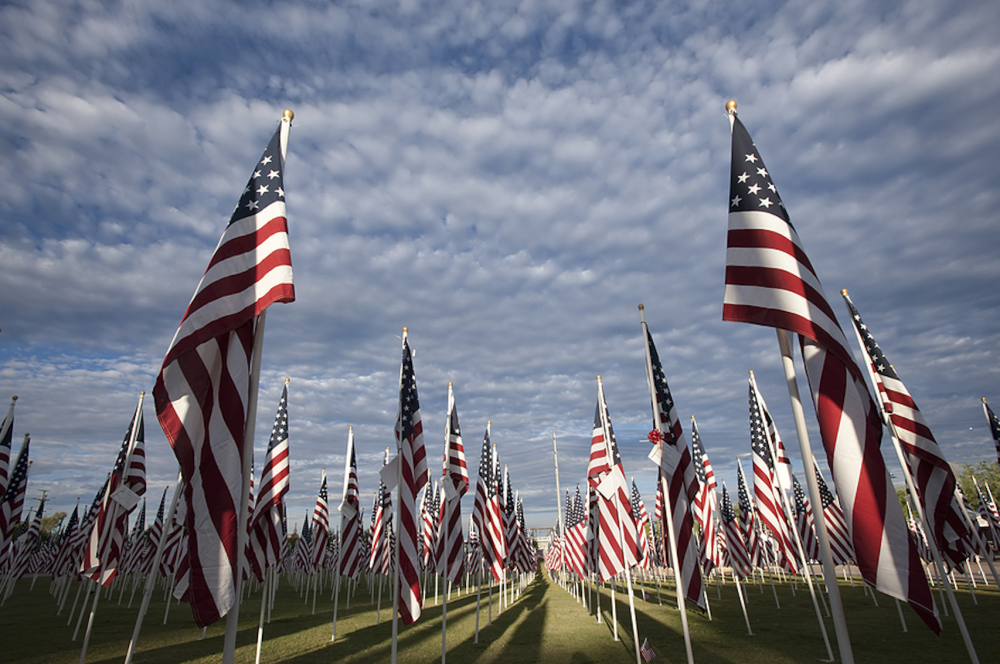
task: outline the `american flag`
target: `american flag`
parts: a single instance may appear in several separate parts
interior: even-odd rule
[[[8,484],[9,463],[12,446],[14,414],[14,408],[17,398],[15,395],[11,402],[8,413],[0,426],[0,499],[2,499]]]
[[[808,560],[820,560],[820,550],[818,541],[815,531],[814,516],[812,507],[796,477],[792,476],[793,492],[796,515],[796,525],[798,529],[803,549]]]
[[[165,498],[169,487],[165,487],[161,499],[154,522],[149,531],[148,546],[150,553],[143,561],[141,572],[146,575],[151,572],[156,552],[159,547],[159,543],[163,535],[165,512]]]
[[[703,568],[706,573],[710,573],[713,568],[723,566],[722,554],[716,534],[715,513],[718,509],[716,491],[717,483],[712,466],[701,442],[700,435],[695,418],[692,415],[692,450],[693,464],[699,483],[698,491],[693,502],[692,508],[701,533],[701,552]]]
[[[650,524],[648,513],[644,505],[633,477],[631,488],[631,499],[632,515],[637,527],[637,532],[639,565],[644,569],[652,569],[652,559],[648,533],[649,524]]]
[[[61,577],[72,573],[71,561],[72,551],[70,545],[79,526],[79,498],[77,504],[59,539],[59,548],[54,562],[52,568],[54,577]]]
[[[749,489],[741,464],[737,459],[738,498],[740,509],[740,521],[742,528],[742,533],[751,569],[761,564],[761,547],[758,532],[754,506],[750,498]]]
[[[436,545],[439,519],[440,497],[438,481],[434,481],[427,484],[421,500],[420,514],[421,542],[421,568],[425,570],[436,569]]]
[[[283,169],[290,119],[283,119],[255,168],[165,355],[153,392],[159,422],[181,466],[188,508],[187,517],[190,604],[196,623],[204,628],[226,614],[235,601],[235,571],[242,552],[238,550],[239,508],[244,493],[243,460],[252,348],[257,317],[272,303],[295,300],[285,212]]]
[[[728,561],[735,574],[742,578],[746,578],[752,570],[751,560],[746,547],[743,535],[737,522],[732,503],[724,482],[722,488],[721,517]]]
[[[26,493],[27,479],[29,467],[30,441],[29,435],[25,433],[25,437],[10,475],[6,493],[0,499],[0,559],[7,548],[12,538],[14,525],[20,521]]]
[[[983,397],[982,400],[984,410],[995,446],[998,460],[998,464],[1000,464],[1000,420],[987,404],[985,397]]]
[[[566,545],[565,552],[566,562],[578,575],[582,579],[586,578],[590,571],[588,562],[589,552],[587,537],[588,521],[585,514],[583,501],[580,492],[579,484],[577,486],[572,512],[567,518]],[[589,484],[588,486],[588,501],[589,499]]]
[[[793,574],[798,573],[797,558],[781,500],[781,490],[778,485],[771,451],[773,443],[769,423],[773,423],[757,387],[752,374],[749,380],[749,416],[751,447],[753,453],[754,489],[757,517],[761,523],[774,536],[777,547],[778,562],[785,565]]]
[[[858,564],[864,578],[882,592],[908,602],[936,633],[940,630],[928,584],[880,452],[881,428],[876,409],[844,335],[770,177],[748,133],[733,111],[730,115],[732,123],[732,161],[723,319],[773,327],[797,333],[817,414],[821,436],[851,530]]]
[[[493,452],[490,441],[490,426],[488,422],[484,437],[479,464],[476,492],[472,517],[478,534],[482,561],[497,582],[501,581],[505,556],[505,544],[503,524],[497,486],[497,479],[494,472]]]
[[[417,496],[428,480],[426,453],[424,445],[420,409],[411,354],[405,328],[402,343],[402,355],[398,413],[395,431],[399,452],[400,473],[399,494],[399,552],[398,563],[399,615],[405,624],[410,624],[419,618],[422,606],[422,598],[420,590],[420,560],[418,548],[418,523]]]
[[[929,563],[933,563],[933,557],[931,553],[926,535],[922,527],[914,517],[908,503],[907,506],[908,527],[910,535],[917,547],[919,555],[923,560]]]
[[[135,507],[138,498],[144,494],[146,488],[144,444],[144,428],[142,408],[143,400],[141,396],[139,402],[122,443],[85,549],[80,571],[89,578],[105,586],[110,585],[117,573],[127,532],[128,517]]]
[[[392,522],[392,504],[391,493],[387,490],[380,476],[379,488],[374,498],[370,529],[369,569],[375,573],[388,574],[390,569],[391,554],[389,532]],[[385,453],[383,467],[388,464],[388,448]]]
[[[866,359],[870,377],[879,395],[884,419],[898,441],[909,469],[930,532],[939,549],[951,566],[961,566],[972,546],[971,533],[961,511],[962,507],[955,498],[956,478],[920,411],[879,346],[845,290],[841,292],[849,310],[854,328]]]
[[[846,564],[854,558],[853,547],[848,527],[842,510],[834,495],[829,489],[823,477],[815,458],[812,461],[822,503],[825,523],[832,554],[835,564]]]
[[[312,539],[312,558],[311,563],[314,570],[318,571],[324,569],[326,562],[327,547],[329,540],[329,514],[328,499],[327,476],[324,468],[321,472],[321,482],[314,508],[311,527]]]
[[[45,498],[44,492],[25,535],[17,538],[16,547],[12,549],[9,569],[7,573],[8,582],[16,581],[28,571],[29,563],[39,544],[41,518],[44,511]],[[24,525],[22,524],[22,533],[24,533]]]
[[[443,493],[439,516],[439,530],[437,538],[437,571],[453,583],[458,583],[464,570],[464,541],[461,519],[461,499],[467,493],[469,486],[469,479],[457,410],[452,386],[449,382],[448,412],[446,420],[444,459],[441,484]]]
[[[362,550],[362,539],[361,534],[362,522],[360,514],[360,494],[358,482],[356,456],[354,444],[353,426],[349,430],[345,469],[344,487],[342,500],[340,505],[341,521],[341,541],[340,566],[339,573],[351,579],[358,579],[361,570]]]
[[[663,538],[669,535],[665,525],[667,517],[671,519],[676,540],[677,564],[680,581],[687,598],[705,611],[702,576],[698,563],[699,557],[690,506],[698,491],[698,483],[691,454],[686,444],[673,400],[648,325],[642,321],[646,352],[647,378],[651,393],[655,395],[652,405],[654,429],[650,433],[650,439],[660,452],[659,484],[664,491],[666,503],[663,518]]]
[[[988,496],[984,494],[976,478],[972,478],[977,491],[977,495],[979,503],[979,514],[988,524],[994,549],[1000,547],[1000,514],[993,499],[992,493],[988,484],[984,482]]]
[[[276,567],[280,559],[282,547],[281,523],[283,498],[290,488],[290,475],[288,405],[288,380],[286,379],[279,401],[261,473],[260,486],[250,523],[250,534],[251,560],[256,578],[262,582],[266,569]]]
[[[645,662],[649,662],[655,657],[655,653],[649,643],[647,637],[643,642],[640,648],[640,652],[642,657]]]
[[[599,511],[598,542],[598,569],[600,581],[605,582],[638,562],[637,533],[631,510],[631,502],[622,462],[618,449],[600,377],[598,377],[598,398],[596,407],[588,473],[588,481],[597,494]]]

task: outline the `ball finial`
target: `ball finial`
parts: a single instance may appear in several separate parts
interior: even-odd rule
[[[730,100],[726,103],[725,107],[728,113],[734,113],[737,107],[737,102],[734,100]]]
[[[285,109],[283,112],[283,119],[287,119],[290,123],[294,118],[294,112],[290,109]]]

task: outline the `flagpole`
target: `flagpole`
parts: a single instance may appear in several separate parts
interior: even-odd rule
[[[151,569],[146,578],[143,597],[132,636],[128,646],[124,664],[130,664],[136,648],[145,615],[148,609],[152,593],[155,587],[156,578],[168,533],[167,524],[172,525],[178,499],[183,486],[183,474],[179,471],[168,514],[164,516],[160,538],[158,542]]]
[[[393,520],[396,524],[396,534],[394,550],[393,583],[393,597],[391,643],[391,664],[397,664],[398,614],[400,588],[399,576],[402,508],[402,438],[400,434],[397,438],[396,482],[397,492],[397,505]],[[402,343],[405,347],[409,329],[405,326],[402,330]],[[399,389],[402,389],[403,368],[401,364],[400,372]]]
[[[686,591],[683,587],[673,520],[674,510],[671,502],[669,484],[664,476],[662,467],[657,463],[658,475],[658,481],[661,487],[666,483],[666,489],[663,493],[664,505],[664,520],[667,525],[669,541],[669,554],[674,568],[676,593],[681,619],[688,664],[694,664],[693,652],[686,612]],[[654,425],[662,436],[662,427],[655,387],[652,376],[648,375],[648,384],[654,412]],[[652,361],[649,348],[646,338],[648,330],[644,317],[644,305],[638,305],[643,330],[647,372],[651,371]]]

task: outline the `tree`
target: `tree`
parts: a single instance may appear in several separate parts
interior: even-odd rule
[[[40,539],[43,541],[47,540],[52,529],[54,529],[67,516],[66,512],[59,511],[54,513],[51,515],[43,517],[40,522]]]
[[[958,484],[966,498],[974,508],[978,507],[979,501],[973,478],[974,476],[981,487],[985,492],[984,483],[988,483],[995,498],[1000,494],[1000,468],[995,461],[990,460],[967,464],[962,464],[962,469],[957,478]]]

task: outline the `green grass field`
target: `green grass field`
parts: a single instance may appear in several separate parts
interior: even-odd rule
[[[476,594],[454,596],[448,603],[448,661],[495,663],[558,662],[590,663],[635,661],[627,598],[619,591],[617,607],[620,641],[612,640],[610,589],[601,590],[601,623],[563,589],[540,574],[516,602],[498,616],[495,591],[492,624],[488,625],[485,593],[478,642],[474,643]],[[818,662],[827,657],[807,588],[800,583],[794,595],[789,583],[777,584],[778,610],[770,585],[748,587],[747,594],[753,637],[748,635],[733,583],[708,587],[713,617],[688,612],[696,663],[749,663]],[[331,643],[332,609],[328,590],[318,598],[316,616],[288,582],[280,583],[270,625],[265,625],[261,662],[294,664],[329,663],[375,664],[389,661],[391,636],[390,595],[385,591],[379,625],[370,593],[362,583],[346,611],[341,597],[336,642]],[[910,631],[903,633],[894,601],[879,594],[878,607],[860,586],[840,583],[856,662],[863,663],[902,662],[969,662],[954,617],[945,617],[942,636],[934,636],[906,606],[903,610]],[[71,641],[74,625],[66,625],[72,593],[62,616],[56,617],[56,602],[48,592],[47,579],[40,578],[31,592],[28,579],[21,580],[2,608],[3,623],[0,627],[0,662],[11,664],[71,664],[78,662],[87,618],[76,641]],[[209,627],[203,641],[186,605],[172,605],[167,625],[163,625],[163,589],[156,588],[134,661],[138,664],[220,662],[225,620]],[[686,662],[680,617],[672,590],[661,589],[662,606],[651,586],[645,601],[637,589],[636,608],[640,641],[646,637],[658,655],[654,662]],[[117,591],[111,598],[101,596],[86,661],[92,664],[122,663],[134,624],[140,598],[127,610],[128,592],[119,607]],[[976,589],[977,606],[964,586],[957,595],[981,662],[1000,661],[1000,632],[996,625],[1000,612],[1000,594],[993,585]],[[441,606],[429,597],[420,620],[413,626],[399,628],[398,662],[438,662],[441,656]],[[236,662],[254,662],[260,592],[246,599],[241,609]],[[824,618],[836,657],[836,639],[831,618]]]

